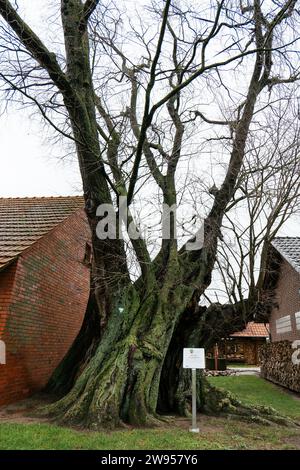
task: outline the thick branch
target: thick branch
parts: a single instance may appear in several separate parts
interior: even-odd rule
[[[0,0],[0,13],[5,20],[17,35],[19,39],[36,60],[48,73],[52,80],[62,93],[73,93],[69,82],[58,64],[55,54],[49,51],[40,39],[31,29],[19,15],[8,0]]]
[[[99,3],[99,0],[86,0],[86,1],[83,8],[83,19],[86,23],[88,20],[95,10]]]

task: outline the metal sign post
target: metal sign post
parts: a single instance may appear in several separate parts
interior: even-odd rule
[[[6,346],[4,342],[5,341],[0,340],[0,364],[5,365],[6,363]]]
[[[194,367],[192,370],[192,428],[190,428],[190,432],[199,433],[199,429],[197,426],[197,406],[196,391],[197,393],[196,386],[196,370]]]
[[[199,433],[199,429],[197,426],[197,400],[196,377],[196,369],[205,369],[205,352],[203,348],[184,348],[183,353],[183,367],[192,369],[192,428],[190,428],[190,432]]]

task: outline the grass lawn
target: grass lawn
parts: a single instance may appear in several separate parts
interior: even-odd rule
[[[175,425],[169,427],[153,429],[139,429],[109,432],[82,432],[47,424],[26,424],[6,423],[0,424],[0,449],[13,450],[96,450],[135,450],[139,449],[154,450],[190,450],[263,449],[300,449],[300,431],[295,429],[289,429],[278,426],[273,427],[263,426],[218,418],[199,418],[200,431],[199,435],[188,433],[188,422],[186,428],[181,428]]]
[[[231,362],[227,363],[227,367],[230,368],[236,368],[240,369],[241,368],[245,368],[245,369],[249,368],[258,367],[255,365],[251,365],[243,363],[229,363]]]
[[[300,419],[300,395],[298,399],[293,395],[265,380],[256,376],[218,376],[216,377],[208,377],[211,384],[228,390],[234,394],[247,404],[262,405],[272,406],[282,414],[289,416],[295,419]]]
[[[56,426],[52,424],[34,422],[22,423],[8,415],[5,419],[2,415],[0,422],[0,449],[17,450],[57,449],[62,450],[74,449],[113,450],[160,449],[165,450],[248,449],[300,449],[300,429],[277,426],[266,426],[229,419],[199,415],[198,423],[200,428],[200,435],[188,433],[189,420],[174,418],[167,424],[155,429],[135,429],[119,430],[111,432],[87,432]],[[208,379],[214,384],[225,388],[239,395],[245,402],[271,405],[287,415],[300,419],[300,401],[296,400],[291,396],[259,378],[254,376],[246,376],[236,377],[213,377]]]

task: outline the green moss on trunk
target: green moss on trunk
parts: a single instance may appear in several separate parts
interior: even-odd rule
[[[141,299],[133,286],[129,286],[120,294],[115,296],[115,303],[100,341],[96,350],[68,393],[57,402],[45,409],[42,413],[50,416],[64,424],[79,425],[95,429],[103,427],[115,427],[124,422],[136,425],[153,425],[159,417],[156,412],[159,390],[160,377],[164,359],[171,339],[176,319],[176,310],[174,316],[174,305],[169,302],[160,291]],[[55,382],[55,378],[63,377],[69,368],[72,357],[70,353],[50,382]],[[73,364],[78,369],[79,365]],[[122,303],[122,309],[118,308]]]

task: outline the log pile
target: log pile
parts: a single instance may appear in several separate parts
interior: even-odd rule
[[[261,372],[261,376],[273,382],[283,386],[295,392],[300,392],[300,365],[294,364],[292,359],[294,353],[294,358],[300,357],[300,353],[297,355],[297,350],[292,348],[292,343],[288,341],[281,341],[279,342],[269,343],[260,348]]]
[[[211,377],[220,376],[227,376],[236,375],[236,371],[231,369],[230,370],[220,371],[205,369],[204,374],[206,376],[213,376]]]

